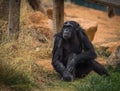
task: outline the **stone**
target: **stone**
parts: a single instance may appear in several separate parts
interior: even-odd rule
[[[109,66],[116,67],[119,63],[120,65],[120,45],[115,48],[115,49],[112,53],[107,60],[107,65],[111,65]]]
[[[80,24],[85,31],[88,36],[89,40],[92,41],[94,40],[95,34],[97,32],[97,28],[98,26],[96,22],[89,21],[87,22],[81,22]]]
[[[97,46],[98,47],[105,47],[106,48],[106,52],[107,52],[111,54],[116,48],[116,47],[120,45],[120,42],[119,42],[113,41],[115,42],[103,43],[102,44]]]

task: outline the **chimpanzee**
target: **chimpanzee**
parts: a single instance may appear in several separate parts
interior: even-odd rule
[[[74,21],[68,21],[66,22],[65,22],[60,33],[57,33],[55,36],[54,47],[52,53],[53,55],[52,60],[52,64],[55,70],[61,75],[61,79],[65,81],[73,81],[75,77],[76,78],[79,78],[84,77],[89,74],[92,70],[96,72],[100,75],[104,75],[108,76],[109,75],[105,68],[102,65],[95,61],[96,56],[97,57],[93,46],[89,40],[87,36],[84,31],[78,23]]]

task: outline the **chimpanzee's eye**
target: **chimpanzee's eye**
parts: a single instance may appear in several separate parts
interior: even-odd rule
[[[63,28],[72,28],[72,26],[63,26]]]

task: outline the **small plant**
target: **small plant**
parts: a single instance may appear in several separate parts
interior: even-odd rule
[[[118,91],[120,88],[120,84],[119,86],[120,81],[119,76],[120,78],[120,73],[111,71],[112,72],[109,77],[106,77],[102,76],[104,77],[97,75],[94,74],[90,75],[84,79],[78,80],[80,81],[76,84],[73,84],[73,86],[76,90],[74,91]]]
[[[106,51],[108,49],[105,47],[98,47],[100,48],[96,48],[96,52],[98,56],[103,57],[109,57],[110,55],[110,53]]]
[[[22,49],[19,50],[19,46],[17,44],[19,43],[13,42],[8,43],[10,42],[3,44],[0,45],[0,51],[1,49],[0,54],[0,83],[5,85],[15,90],[16,91],[30,91],[34,86],[35,88],[35,83],[31,74],[31,58],[28,56],[25,57],[27,58],[22,57],[21,54],[20,50]]]

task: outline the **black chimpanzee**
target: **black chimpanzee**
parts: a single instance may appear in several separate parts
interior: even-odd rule
[[[100,75],[109,75],[105,69],[102,65],[95,61],[96,56],[97,57],[93,46],[89,40],[87,36],[84,31],[77,22],[73,21],[69,21],[65,22],[61,31],[61,32],[55,35],[55,38],[53,51],[52,64],[55,70],[61,75],[62,79],[62,80],[67,81],[73,81],[74,78],[79,77],[84,77],[92,70],[96,72]]]

